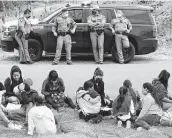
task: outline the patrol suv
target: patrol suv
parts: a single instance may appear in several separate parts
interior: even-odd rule
[[[113,61],[118,61],[118,58],[116,50],[114,36],[109,28],[109,24],[113,18],[116,18],[116,10],[122,10],[127,18],[129,19],[133,27],[132,31],[128,35],[130,42],[130,48],[126,49],[123,49],[125,64],[133,59],[134,55],[140,55],[147,54],[153,52],[157,49],[156,29],[156,25],[153,16],[152,17],[153,8],[147,6],[129,5],[99,5],[102,14],[106,17],[107,21],[104,31],[105,32],[104,53],[104,57],[107,56],[112,55]],[[46,56],[55,56],[57,38],[53,35],[52,30],[52,26],[56,17],[60,16],[62,12],[61,12],[63,8],[67,8],[69,11],[69,15],[74,19],[77,25],[76,33],[72,37],[72,55],[79,56],[87,56],[92,55],[93,57],[92,47],[90,39],[89,29],[87,21],[87,17],[91,14],[92,5],[88,4],[89,5],[80,4],[82,5],[70,5],[58,9],[44,19],[36,25],[33,26],[34,30],[34,35],[30,36],[29,41],[29,53],[32,59],[32,60],[39,61],[43,55],[43,51]],[[1,44],[2,44],[2,49],[7,52],[13,52],[14,48],[18,49],[18,45],[14,38],[15,31],[14,26],[12,30],[5,28],[9,32],[4,32]],[[65,49],[63,49],[61,54],[65,55]]]

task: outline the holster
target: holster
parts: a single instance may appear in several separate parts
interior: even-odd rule
[[[16,33],[19,38],[22,38],[23,34],[24,33],[20,30],[16,30]]]

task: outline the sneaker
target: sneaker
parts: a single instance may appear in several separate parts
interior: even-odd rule
[[[21,130],[22,126],[20,125],[15,124],[12,122],[11,122],[6,126],[10,129],[12,129]]]
[[[137,131],[142,131],[143,129],[143,127],[139,127],[138,126]]]
[[[131,121],[127,121],[126,124],[126,128],[131,128]]]
[[[99,64],[103,64],[103,61],[100,61]]]
[[[20,64],[26,64],[26,62],[22,61],[21,60]]]
[[[67,61],[67,65],[72,65],[72,61]]]
[[[118,121],[117,123],[118,125],[116,126],[121,127],[122,127],[122,121]]]
[[[53,65],[58,65],[58,62],[53,61],[52,64]]]

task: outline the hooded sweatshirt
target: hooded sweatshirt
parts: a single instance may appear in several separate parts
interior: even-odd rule
[[[168,92],[164,85],[157,79],[155,79],[152,83],[155,89],[157,95],[155,95],[159,98],[158,99],[162,101],[162,100],[164,97],[168,97]]]
[[[10,76],[12,77],[8,77],[5,81],[4,84],[6,91],[5,96],[11,97],[9,96],[15,96],[15,93],[13,91],[14,87],[18,86],[19,84],[23,83],[22,73],[19,67],[15,65],[11,68]],[[13,77],[13,73],[15,72],[19,72],[20,73],[20,77],[19,81],[14,80]]]
[[[33,135],[34,131],[34,129],[36,133],[41,134],[55,134],[56,132],[56,128],[55,121],[53,113],[48,107],[44,106],[36,106],[32,108],[31,108],[28,114],[28,133],[29,135]]]

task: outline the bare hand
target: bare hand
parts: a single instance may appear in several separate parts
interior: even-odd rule
[[[127,28],[126,33],[130,33],[130,29],[129,31]]]
[[[57,33],[55,32],[54,31],[54,36],[57,37]]]
[[[75,30],[73,29],[69,31],[73,34],[75,33]]]

